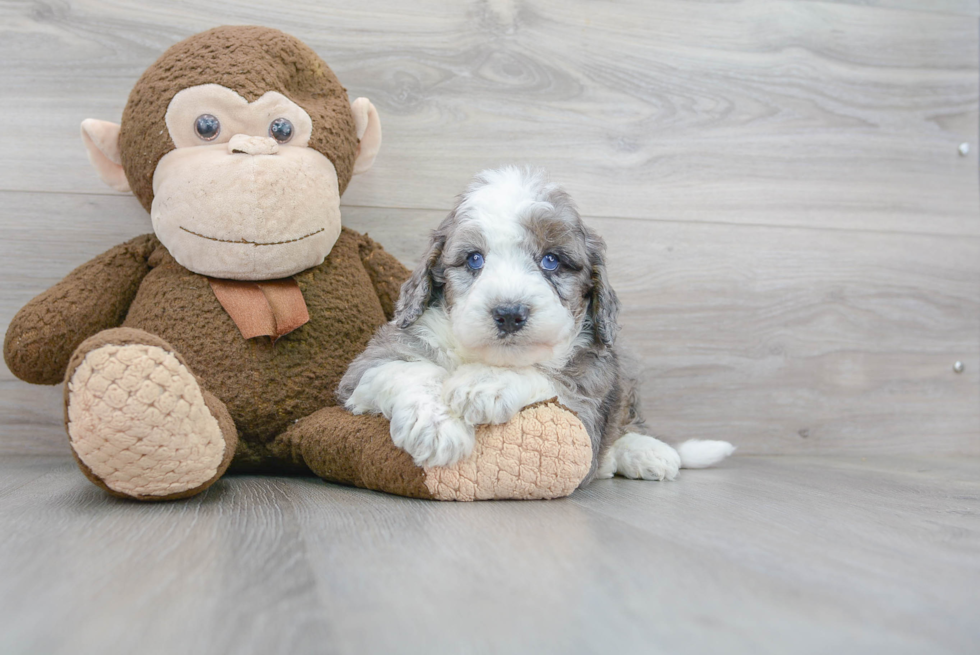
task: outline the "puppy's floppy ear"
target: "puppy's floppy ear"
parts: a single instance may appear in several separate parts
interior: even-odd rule
[[[455,209],[432,234],[429,247],[425,255],[408,280],[402,285],[393,320],[398,327],[404,329],[413,324],[430,304],[435,290],[439,283],[436,277],[448,232],[448,227],[454,219]]]
[[[612,347],[619,329],[618,316],[620,305],[617,295],[610,285],[608,280],[605,262],[605,256],[606,248],[604,240],[594,231],[586,227],[586,242],[591,268],[591,280],[592,286],[589,296],[588,318],[593,327],[596,342]]]

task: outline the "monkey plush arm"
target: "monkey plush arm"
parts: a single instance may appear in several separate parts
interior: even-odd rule
[[[62,382],[71,355],[81,342],[101,331],[121,325],[143,279],[150,269],[147,260],[160,243],[153,235],[144,235],[116,246],[77,268],[57,284],[35,298],[22,308],[10,323],[4,341],[4,359],[11,372],[28,383],[54,385]]]
[[[392,320],[402,284],[408,279],[411,272],[393,256],[384,250],[381,245],[364,235],[360,248],[361,259],[370,277],[374,288],[380,301],[387,320]]]

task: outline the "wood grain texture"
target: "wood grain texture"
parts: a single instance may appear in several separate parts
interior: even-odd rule
[[[978,45],[976,20],[932,9],[965,7],[955,2],[824,3],[769,0],[694,3],[672,0],[603,3],[557,0],[466,2],[381,0],[370,3],[289,2],[127,3],[89,1],[2,4],[0,117],[9,125],[25,114],[45,128],[32,133],[29,148],[19,130],[0,131],[0,188],[104,193],[77,144],[78,123],[87,116],[118,120],[129,90],[144,68],[175,40],[220,23],[259,23],[284,28],[310,43],[335,69],[352,94],[371,97],[384,117],[385,145],[375,169],[351,187],[345,200],[353,205],[445,209],[475,170],[514,161],[546,166],[567,185],[588,215],[755,224],[830,226],[980,236],[977,156],[957,156],[961,141],[977,145]]]
[[[973,17],[980,17],[980,4],[974,0],[848,0],[807,0],[805,1],[828,2],[874,7],[883,7],[925,12],[942,13]]]
[[[562,501],[456,504],[409,500],[302,479],[228,477],[197,498],[175,503],[143,505],[112,499],[90,484],[66,458],[9,457],[0,461],[0,649],[6,653],[270,653],[647,653],[974,653],[980,640],[975,614],[980,573],[980,461],[921,459],[755,458],[737,456],[721,469],[686,472],[673,484],[602,480]]]
[[[622,341],[640,362],[644,405],[651,431],[667,439],[713,438],[730,440],[746,453],[980,453],[980,239],[886,233],[586,217],[608,242],[610,278],[622,301]],[[124,239],[150,230],[145,214],[133,198],[0,192],[0,201],[18,218],[17,225],[0,223],[9,240],[0,244],[0,277],[8,281],[8,291],[0,301],[0,329],[24,303],[79,264]],[[0,451],[43,453],[65,452],[59,393],[17,382],[5,368],[0,369]],[[443,218],[441,211],[345,207],[344,223],[377,239],[411,267],[425,250],[428,232]],[[108,233],[91,234],[87,226],[99,223],[104,212]],[[43,234],[43,248],[28,247],[35,234]],[[967,364],[961,375],[951,369],[957,359]]]
[[[107,192],[91,171],[77,135],[83,117],[118,118],[134,80],[170,43],[214,24],[251,22],[279,26],[306,40],[334,66],[353,95],[371,96],[383,114],[385,143],[376,168],[353,182],[344,200],[344,222],[375,237],[406,263],[416,262],[433,227],[475,170],[517,160],[545,165],[574,195],[588,219],[608,239],[613,281],[624,299],[624,338],[639,356],[651,429],[668,438],[729,438],[749,453],[980,452],[980,196],[977,165],[978,41],[976,3],[903,0],[690,2],[461,2],[378,0],[354,5],[338,3],[0,2],[0,119],[22,128],[0,132],[0,194],[0,327],[4,328],[17,309],[80,263],[131,236],[149,231],[149,220],[134,199]],[[0,366],[0,452],[64,453],[59,391],[23,385]],[[975,146],[967,158],[955,153],[962,140]],[[950,370],[957,359],[967,364],[962,376]]]

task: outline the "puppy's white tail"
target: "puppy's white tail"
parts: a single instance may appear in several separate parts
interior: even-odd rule
[[[682,468],[693,469],[706,468],[718,463],[733,453],[736,447],[726,441],[692,439],[675,446],[680,457]]]

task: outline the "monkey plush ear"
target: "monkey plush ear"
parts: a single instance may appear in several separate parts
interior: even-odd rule
[[[354,174],[362,173],[370,169],[380,148],[382,137],[380,121],[377,111],[372,103],[367,98],[361,97],[355,100],[351,106],[355,122],[356,130],[359,141],[358,150],[353,170]]]
[[[120,125],[105,121],[94,119],[85,119],[81,125],[81,136],[87,150],[89,159],[104,182],[116,191],[125,192],[130,192],[130,187],[121,164],[121,158],[119,144]]]

